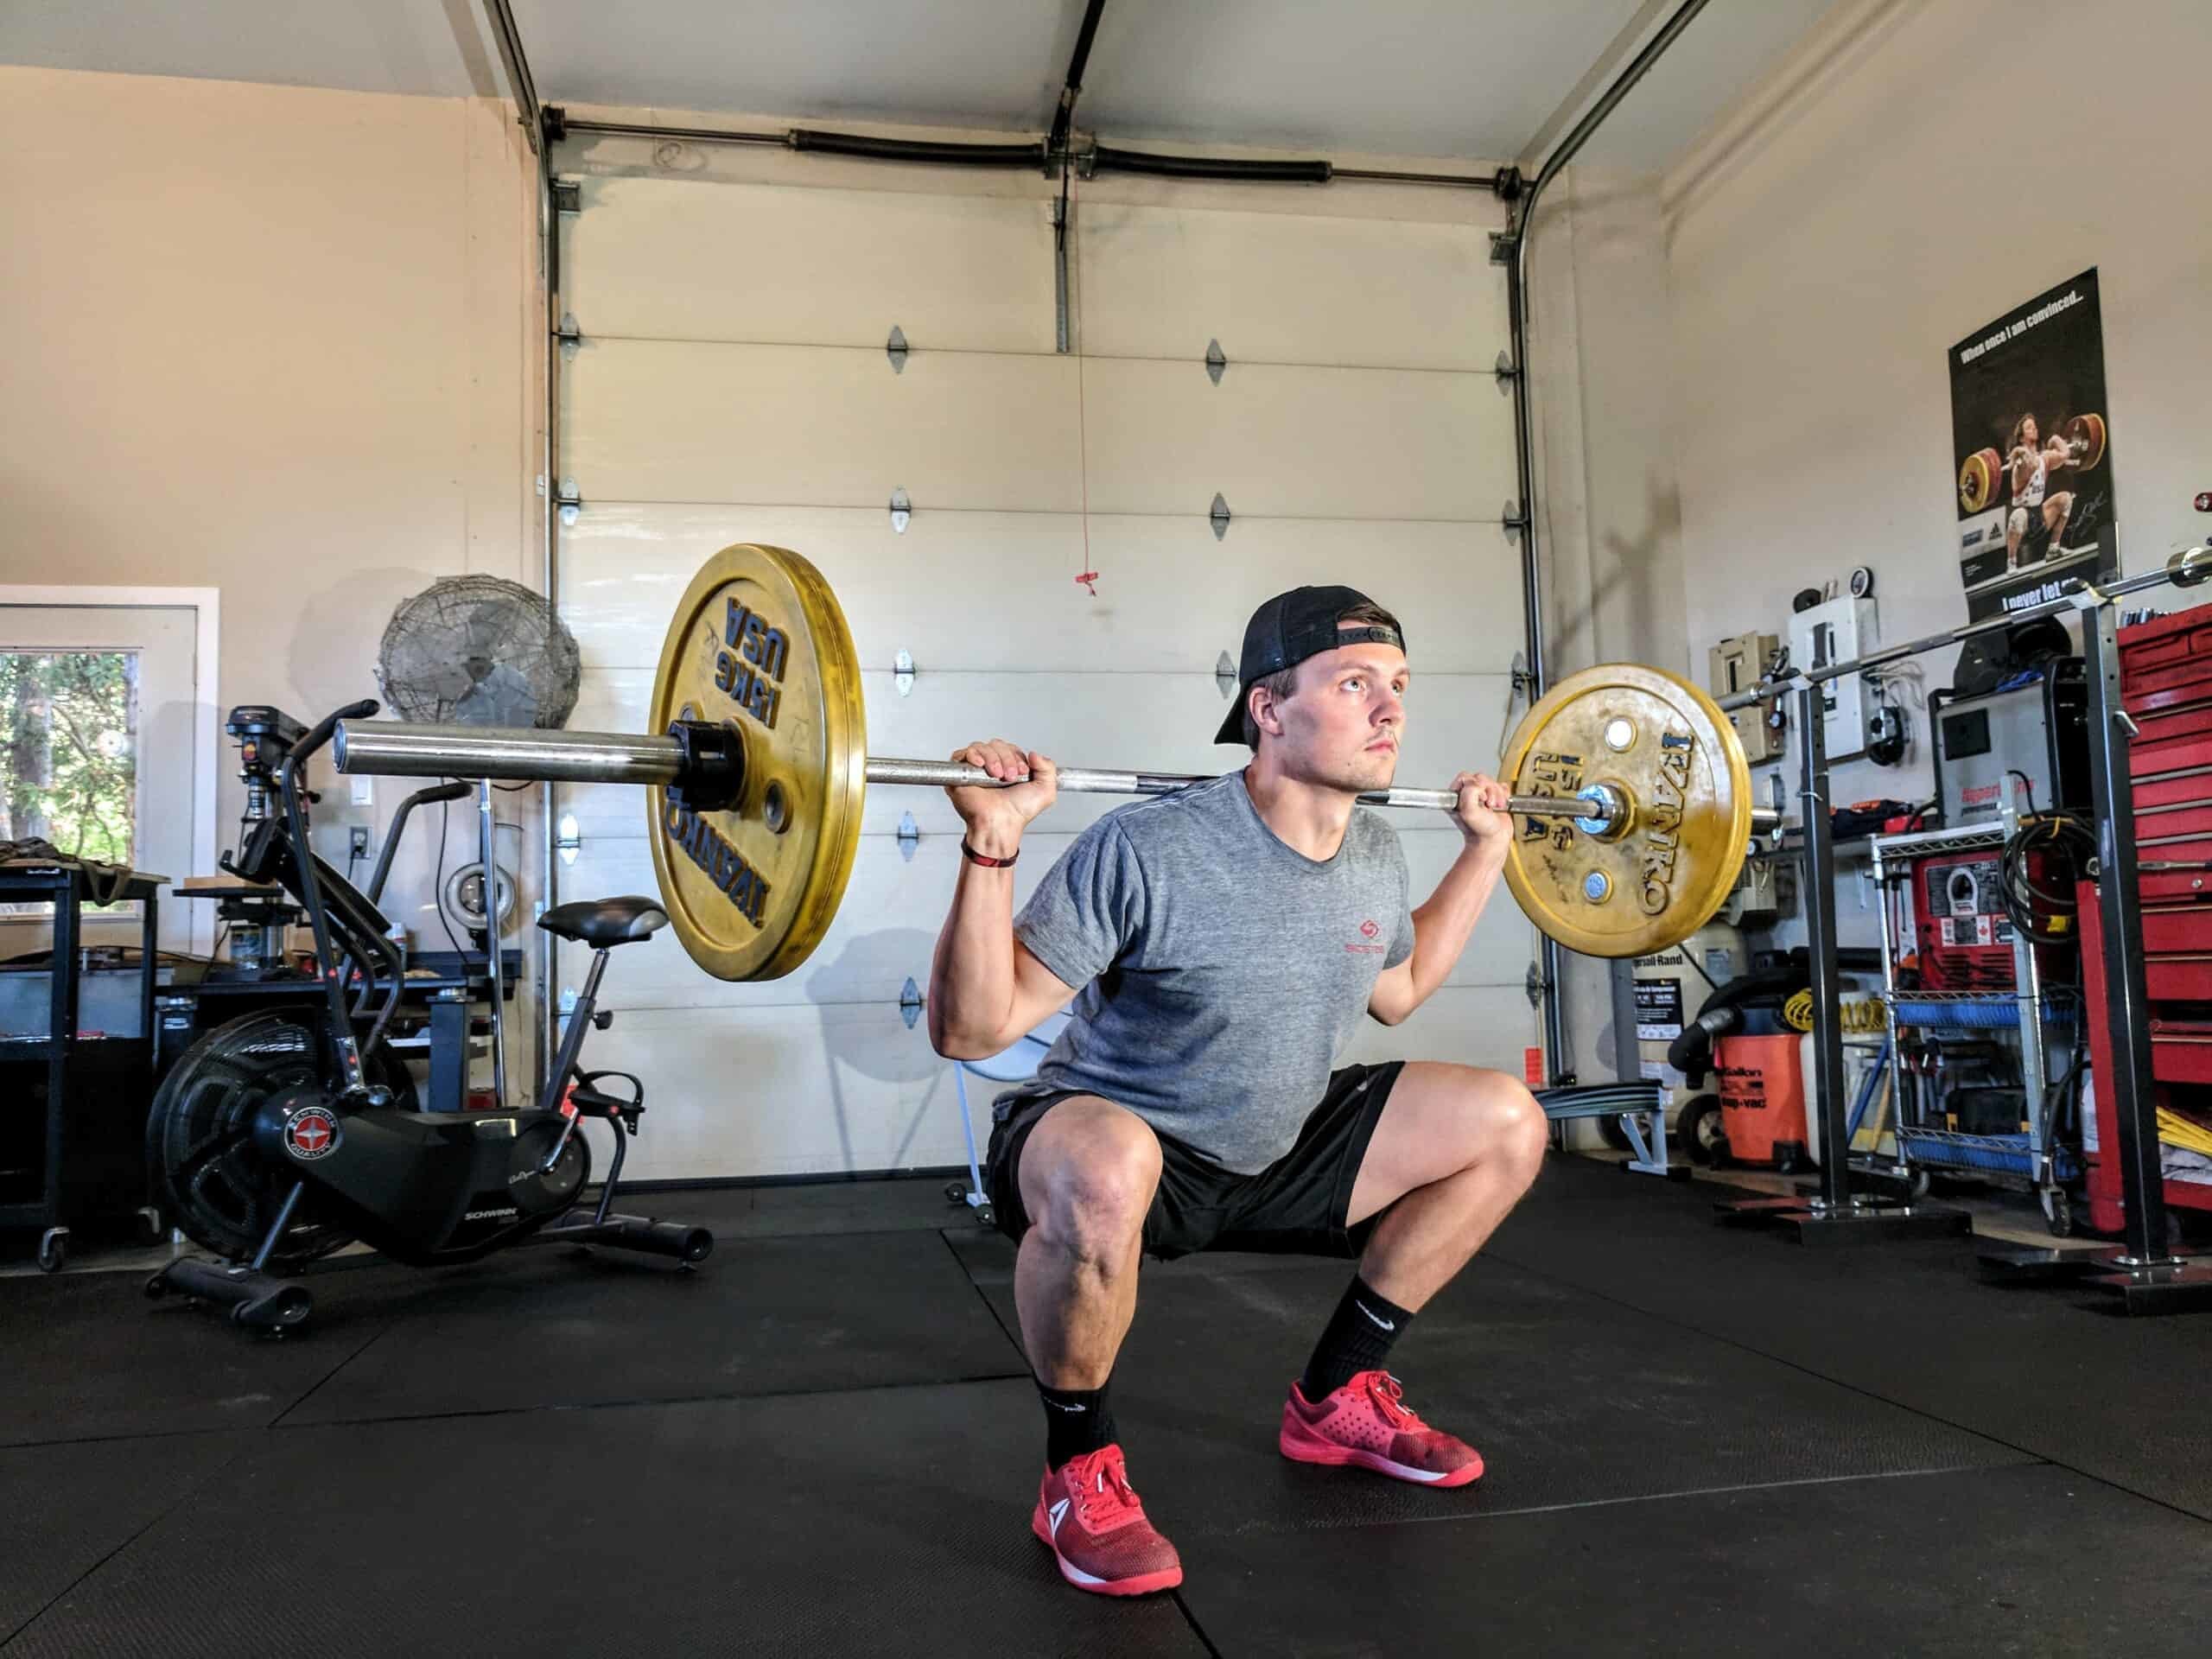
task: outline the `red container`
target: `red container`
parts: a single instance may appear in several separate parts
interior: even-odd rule
[[[2212,951],[2212,904],[2193,903],[2179,905],[2144,905],[2141,910],[2143,944],[2147,961],[2166,953],[2196,955]]]
[[[2124,705],[2132,712],[2171,706],[2202,696],[2212,677],[2212,610],[2201,607],[2182,612],[2119,631]]]
[[[2162,1082],[2212,1084],[2212,1021],[2154,1019],[2151,1022],[2154,1077]]]
[[[2139,875],[2139,893],[2146,905],[2212,898],[2212,840],[2187,838],[2172,841],[2153,841],[2139,836],[2139,859],[2144,864],[2159,861],[2202,863],[2205,868],[2166,872],[2145,870]]]
[[[2125,1220],[2119,1171],[2116,1101],[2106,1080],[2112,1077],[2112,1046],[2097,893],[2094,884],[2083,881],[2077,889],[2082,938],[2083,995],[2090,1039],[2098,1151],[2086,1155],[2091,1228],[2105,1234],[2120,1232]],[[2182,975],[2192,982],[2212,976],[2212,953],[2164,962],[2153,954],[2145,959],[2149,994],[2154,1001],[2168,995]],[[2212,1185],[2168,1179],[2162,1183],[2166,1203],[2177,1207],[2212,1210]],[[2169,1090],[2186,1084],[2154,1084],[2161,1104],[2168,1099]],[[2153,1071],[2158,1071],[2158,1052],[2154,1038]]]
[[[1713,1065],[1731,1161],[1749,1164],[1801,1163],[1804,1159],[1808,1136],[1799,1034],[1789,1033],[1777,1035],[1732,1035],[1715,1039],[1713,1045]]]
[[[2195,702],[2159,715],[2145,715],[2139,719],[2140,734],[2127,747],[2131,776],[2141,779],[2177,771],[2212,766],[2212,701]]]
[[[2144,811],[2139,808],[2137,815],[2137,834],[2139,855],[2169,857],[2183,855],[2144,852],[2140,849],[2152,844],[2164,845],[2190,837],[2212,836],[2212,804],[2191,804]]]

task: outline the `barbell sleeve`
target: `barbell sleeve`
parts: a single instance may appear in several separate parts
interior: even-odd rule
[[[673,787],[683,783],[683,747],[674,736],[376,721],[340,723],[333,739],[334,760],[341,774],[462,778]],[[868,783],[889,786],[1006,786],[981,768],[954,762],[868,756],[865,765]],[[1166,794],[1209,779],[1207,776],[1070,767],[1059,770],[1057,785],[1062,792],[1145,796]],[[1515,795],[1505,810],[1516,815],[1611,821],[1615,809],[1605,800]],[[1395,788],[1362,793],[1364,804],[1447,810],[1458,804],[1454,791]],[[1753,810],[1753,833],[1772,833],[1779,819],[1770,809]]]
[[[678,783],[682,760],[676,739],[662,735],[374,721],[339,723],[331,745],[334,765],[342,774],[478,779],[667,786]]]

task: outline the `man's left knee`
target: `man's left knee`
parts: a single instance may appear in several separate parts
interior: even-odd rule
[[[1501,1154],[1533,1179],[1548,1150],[1550,1139],[1548,1120],[1540,1103],[1522,1084],[1503,1074],[1491,1073],[1489,1079],[1500,1096],[1496,1103],[1501,1123],[1498,1140]]]
[[[1505,1073],[1470,1068],[1463,1073],[1465,1119],[1474,1130],[1469,1162],[1490,1161],[1521,1171],[1532,1180],[1549,1146],[1549,1122],[1539,1101],[1520,1081]]]

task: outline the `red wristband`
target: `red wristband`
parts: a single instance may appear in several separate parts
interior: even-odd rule
[[[963,837],[960,844],[963,855],[970,861],[982,868],[1006,868],[1014,864],[1019,856],[1019,849],[1013,855],[1002,858],[987,856],[974,850]]]

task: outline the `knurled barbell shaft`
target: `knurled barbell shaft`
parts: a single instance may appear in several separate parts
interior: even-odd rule
[[[332,745],[336,766],[341,773],[671,786],[679,781],[681,750],[670,736],[377,721],[339,724]],[[957,763],[870,756],[865,765],[868,782],[886,785],[992,786],[999,783],[982,769]],[[1166,794],[1207,779],[1205,776],[1062,767],[1058,786],[1065,793]],[[1505,810],[1518,815],[1610,820],[1612,809],[1603,801],[1516,795]],[[1363,803],[1398,807],[1451,810],[1458,800],[1452,790],[1394,789],[1363,793]]]

